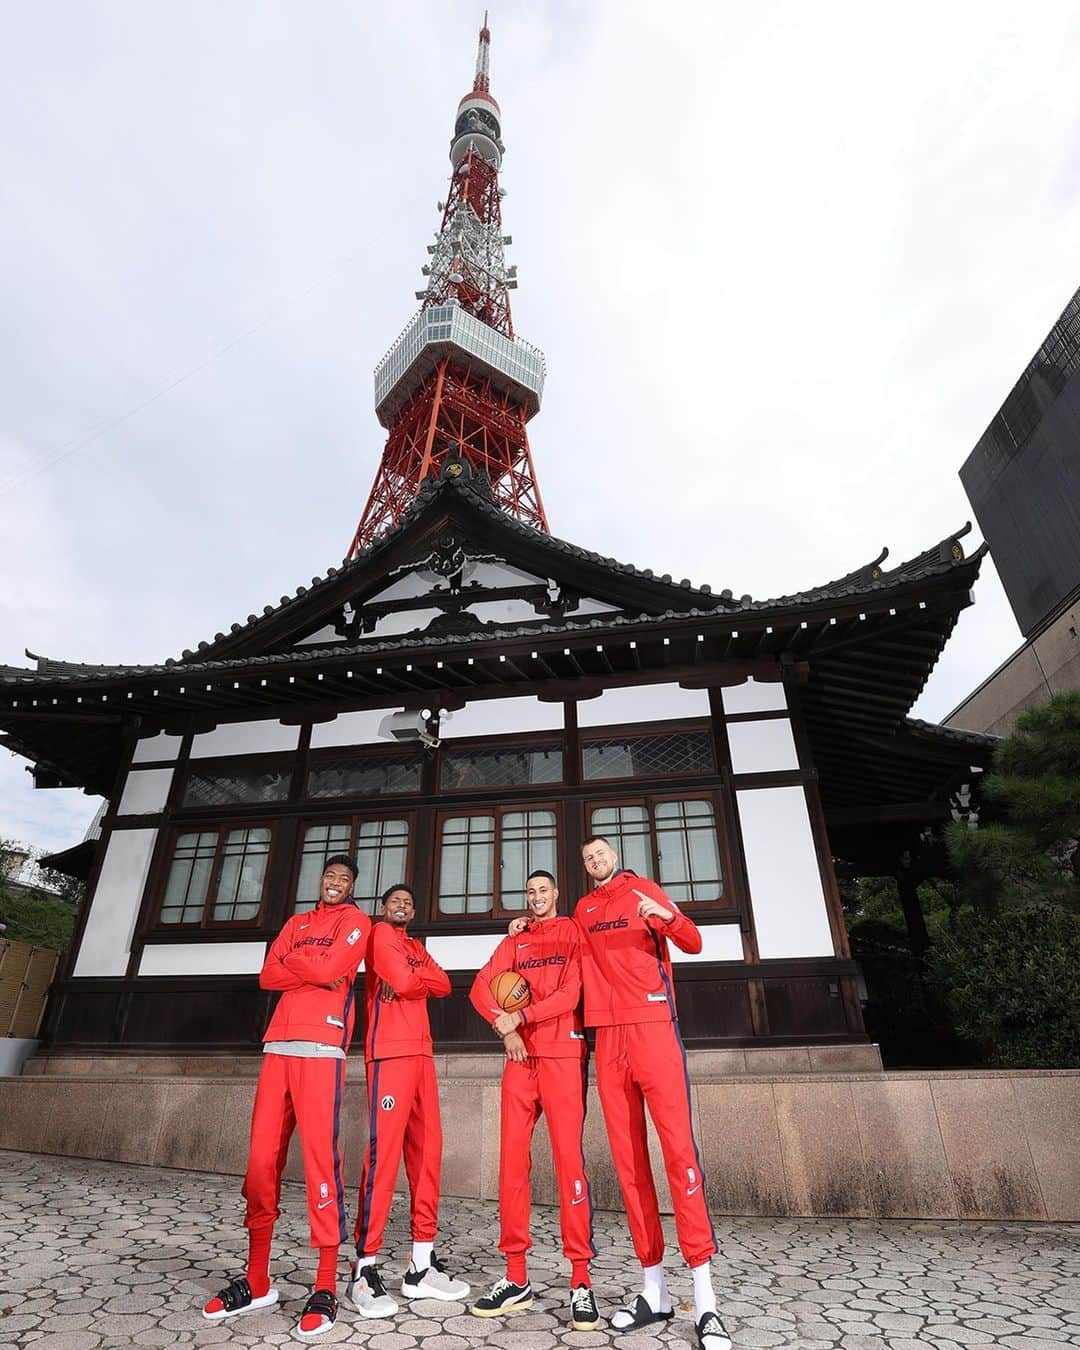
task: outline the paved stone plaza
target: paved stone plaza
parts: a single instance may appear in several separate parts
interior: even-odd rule
[[[213,1326],[198,1313],[202,1302],[243,1265],[242,1207],[235,1178],[77,1159],[0,1152],[0,1347],[83,1350],[101,1347],[288,1343],[313,1270],[301,1187],[286,1184],[272,1270],[283,1299],[277,1308]],[[994,1345],[1029,1350],[1053,1344],[1080,1345],[1080,1227],[1047,1224],[877,1221],[724,1219],[716,1226],[722,1254],[715,1264],[723,1311],[737,1348],[784,1346],[810,1350],[956,1350],[959,1345]],[[674,1322],[658,1336],[572,1332],[565,1319],[563,1262],[557,1256],[557,1212],[545,1207],[535,1213],[536,1249],[529,1270],[538,1296],[535,1310],[501,1322],[480,1322],[460,1304],[406,1303],[393,1321],[363,1321],[346,1307],[324,1342],[383,1350],[452,1350],[478,1344],[513,1350],[620,1345],[626,1350],[695,1344],[685,1272],[672,1260],[672,1293],[681,1302]],[[501,1274],[494,1204],[451,1198],[443,1203],[441,1252],[451,1270],[472,1281],[475,1292]],[[620,1213],[599,1212],[594,1282],[606,1314],[634,1288],[634,1264]],[[408,1253],[404,1199],[397,1200],[390,1228],[385,1269],[395,1290]]]

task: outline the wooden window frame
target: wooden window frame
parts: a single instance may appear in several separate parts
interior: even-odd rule
[[[673,719],[667,722],[623,724],[585,728],[578,732],[578,768],[581,784],[591,790],[609,784],[621,784],[644,781],[652,782],[674,779],[706,779],[719,777],[721,769],[711,723],[708,717],[691,719]],[[702,735],[708,738],[713,764],[709,770],[675,770],[670,772],[645,774],[636,773],[602,778],[588,778],[585,771],[585,751],[590,744],[600,740],[637,740],[681,733]]]
[[[679,909],[700,913],[712,912],[730,914],[742,914],[738,888],[734,880],[734,854],[725,827],[723,792],[714,788],[697,790],[613,796],[609,798],[588,798],[583,803],[583,839],[593,835],[592,817],[595,810],[623,806],[644,807],[647,814],[648,836],[651,865],[650,877],[661,887],[655,807],[666,802],[707,801],[713,808],[715,830],[722,873],[720,879],[724,889],[720,899],[678,901]]]
[[[434,780],[439,797],[480,792],[488,794],[504,789],[512,791],[555,791],[568,785],[569,755],[564,732],[551,731],[531,733],[516,733],[492,737],[463,737],[459,739],[448,739],[441,742],[436,758]],[[532,748],[557,750],[561,756],[561,774],[559,779],[544,783],[496,784],[492,783],[450,787],[442,787],[443,755],[449,751],[471,751],[493,753],[501,751],[527,750]]]
[[[238,819],[216,819],[212,822],[185,821],[170,827],[166,849],[158,876],[151,920],[146,929],[147,936],[187,935],[200,932],[219,932],[258,931],[263,927],[268,901],[268,883],[271,877],[277,842],[276,822],[262,817]],[[215,920],[212,915],[223,859],[223,847],[226,836],[231,832],[245,829],[266,829],[270,834],[258,911],[251,919]],[[178,923],[162,922],[161,915],[179,839],[186,834],[217,832],[214,857],[200,920]]]
[[[269,752],[247,755],[216,756],[193,760],[188,759],[178,767],[174,814],[182,818],[199,814],[205,815],[208,811],[247,814],[253,812],[280,810],[292,800],[292,783],[298,761],[297,751]],[[290,781],[285,796],[271,801],[260,802],[204,803],[184,804],[191,775],[219,769],[226,772],[246,768],[260,770],[278,766],[287,769]]]
[[[347,824],[350,830],[350,841],[347,850],[350,857],[356,859],[356,844],[359,824],[377,820],[404,819],[407,826],[407,836],[405,874],[401,879],[405,884],[411,885],[417,834],[417,810],[388,810],[374,813],[346,811],[334,818],[303,816],[297,819],[297,841],[289,877],[289,895],[291,899],[288,916],[300,912],[295,907],[303,856],[304,839],[309,828]],[[374,897],[376,910],[379,897]]]
[[[526,908],[506,909],[502,904],[501,851],[502,837],[502,819],[503,815],[539,811],[551,813],[555,818],[555,841],[556,871],[564,834],[564,804],[561,799],[548,801],[513,802],[502,805],[462,803],[460,807],[447,807],[435,811],[433,846],[434,862],[432,871],[431,907],[433,924],[472,922],[520,917],[527,913]],[[445,820],[463,817],[493,816],[495,821],[493,844],[493,879],[496,884],[491,909],[481,912],[443,913],[440,906],[443,853],[443,829]]]
[[[386,743],[376,745],[332,747],[320,747],[309,751],[302,767],[300,799],[307,807],[317,804],[346,803],[360,803],[374,799],[410,802],[425,792],[424,755],[420,746]],[[417,787],[391,792],[360,792],[349,794],[312,794],[309,785],[310,775],[322,764],[332,761],[362,762],[366,759],[398,758],[404,760],[411,760],[417,757],[420,773]],[[345,814],[354,815],[356,810],[350,810]]]

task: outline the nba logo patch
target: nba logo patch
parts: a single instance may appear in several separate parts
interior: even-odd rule
[[[347,936],[346,940],[348,945],[354,945],[359,938],[361,933],[360,928],[356,928]]]
[[[694,1169],[688,1168],[687,1170],[688,1180],[690,1184],[694,1184],[697,1180]]]
[[[574,1186],[576,1195],[581,1195],[582,1191],[582,1184],[580,1179],[575,1179]]]
[[[393,1109],[395,1105],[395,1098],[391,1095],[386,1095],[382,1097],[380,1104],[383,1111],[389,1111]]]
[[[327,1198],[329,1193],[327,1182],[321,1182],[319,1188],[320,1198],[325,1199]]]

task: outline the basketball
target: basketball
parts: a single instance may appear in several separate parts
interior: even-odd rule
[[[491,993],[499,1007],[508,1012],[515,1012],[527,1006],[532,998],[528,982],[523,976],[511,971],[504,971],[495,976],[490,985]]]

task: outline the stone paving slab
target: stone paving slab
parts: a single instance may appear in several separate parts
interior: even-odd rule
[[[203,1322],[200,1306],[244,1261],[243,1209],[235,1177],[0,1151],[0,1347],[75,1350],[128,1346],[300,1344],[291,1333],[313,1272],[301,1186],[285,1184],[272,1268],[282,1304],[220,1325]],[[714,1263],[721,1308],[738,1350],[780,1346],[808,1350],[955,1350],[981,1344],[1028,1350],[1080,1344],[1080,1227],[1047,1223],[955,1222],[736,1218],[717,1223],[720,1254]],[[530,1273],[538,1301],[532,1311],[503,1321],[479,1321],[461,1303],[405,1302],[392,1320],[363,1322],[346,1306],[323,1344],[387,1350],[462,1350],[471,1345],[517,1350],[618,1346],[625,1350],[694,1346],[689,1282],[668,1223],[670,1281],[677,1318],[657,1334],[574,1333],[565,1311],[565,1265],[558,1253],[558,1215],[552,1207],[536,1207]],[[439,1251],[451,1271],[471,1281],[475,1295],[501,1274],[496,1206],[489,1202],[448,1198],[442,1205]],[[594,1284],[606,1315],[636,1289],[636,1269],[621,1213],[597,1212]],[[388,1231],[383,1270],[393,1293],[408,1259],[407,1205],[397,1197]]]

